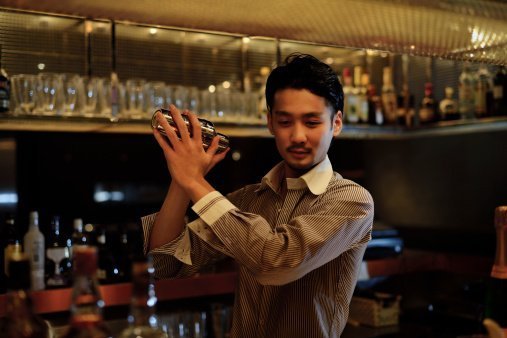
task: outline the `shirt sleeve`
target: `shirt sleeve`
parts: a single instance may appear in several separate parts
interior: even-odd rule
[[[233,258],[250,271],[262,285],[282,285],[293,281],[336,258],[343,253],[358,246],[366,246],[371,237],[371,231],[373,220],[373,201],[370,194],[356,183],[335,189],[330,189],[317,198],[305,213],[292,218],[288,223],[272,225],[260,215],[241,211],[241,201],[252,202],[245,197],[233,196],[240,206],[240,209],[216,191],[205,201],[194,204],[193,209],[216,237],[210,244]]]
[[[212,264],[224,257],[222,253],[217,251],[205,242],[199,241],[195,234],[189,230],[187,225],[180,235],[173,240],[159,247],[149,250],[149,241],[157,213],[140,218],[143,230],[144,246],[144,254],[152,254],[155,271],[156,278],[181,277],[186,277],[191,276],[198,272],[201,268],[207,265]],[[201,220],[192,222],[197,229],[204,227]]]

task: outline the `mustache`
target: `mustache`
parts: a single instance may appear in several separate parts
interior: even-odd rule
[[[287,148],[287,151],[295,151],[310,152],[310,149],[297,145],[292,145]]]

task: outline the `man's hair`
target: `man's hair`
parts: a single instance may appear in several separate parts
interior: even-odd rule
[[[344,96],[342,86],[336,74],[331,67],[311,55],[298,53],[293,53],[288,56],[283,64],[275,68],[270,74],[267,80],[265,93],[268,112],[271,113],[274,103],[274,97],[276,92],[280,90],[289,88],[298,89],[305,89],[318,96],[325,98],[327,102],[333,109],[332,116],[339,110],[343,115]]]

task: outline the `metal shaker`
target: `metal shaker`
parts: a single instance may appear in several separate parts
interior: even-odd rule
[[[217,152],[219,153],[225,151],[229,146],[229,138],[225,135],[216,132],[216,130],[212,122],[202,118],[198,118],[201,128],[203,148],[207,150],[211,144],[212,141],[215,136],[219,136],[219,143]],[[159,124],[156,118],[156,114],[160,111],[169,124],[174,130],[179,138],[181,138],[179,131],[176,124],[173,119],[170,110],[162,108],[158,108],[154,113],[151,120],[151,125],[153,129],[157,129],[160,133],[167,136],[165,131],[163,127]],[[189,119],[186,115],[182,115],[182,118],[187,127],[189,132],[191,133],[191,128]]]

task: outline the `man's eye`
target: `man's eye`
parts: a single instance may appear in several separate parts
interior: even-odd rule
[[[283,126],[284,125],[289,125],[290,123],[290,121],[288,120],[278,120],[278,124]]]
[[[322,123],[321,122],[320,120],[310,120],[306,122],[308,124],[306,125],[312,126],[316,126]]]

